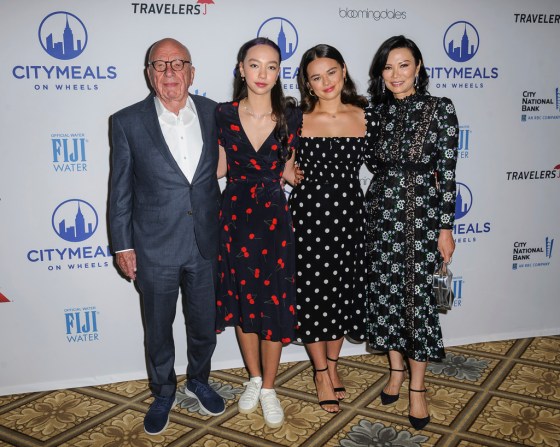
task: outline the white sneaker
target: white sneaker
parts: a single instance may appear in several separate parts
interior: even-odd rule
[[[277,428],[283,425],[284,419],[284,413],[280,402],[276,396],[276,393],[274,389],[261,389],[260,394],[260,402],[262,407],[264,419],[267,426],[271,428]]]
[[[246,387],[240,398],[238,402],[238,409],[240,413],[246,414],[254,412],[257,408],[259,403],[259,395],[261,390],[262,384],[262,377],[252,377],[249,381],[242,384]]]

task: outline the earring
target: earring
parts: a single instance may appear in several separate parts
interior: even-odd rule
[[[386,86],[385,87],[385,83],[386,82],[382,81],[382,86],[381,91],[382,89],[382,94],[385,94]]]
[[[317,96],[314,94],[312,89],[309,89],[309,92],[310,96],[315,97]]]
[[[241,77],[242,82],[245,82],[245,78],[246,77],[242,76]]]
[[[415,76],[414,87],[417,88],[418,84],[418,82],[419,76],[417,75]]]

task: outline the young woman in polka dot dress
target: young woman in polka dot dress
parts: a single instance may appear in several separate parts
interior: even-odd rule
[[[359,171],[364,161],[367,127],[371,117],[364,109],[368,100],[358,95],[339,51],[328,45],[318,45],[304,53],[299,69],[298,82],[302,100],[303,124],[296,159],[305,176],[301,184],[291,193],[290,202],[296,237],[296,289],[298,322],[297,341],[304,343],[315,369],[315,382],[321,407],[330,413],[339,411],[339,401],[345,397],[345,390],[337,371],[337,361],[345,335],[362,341],[365,336],[366,299],[365,214],[362,190],[359,179]]]
[[[423,428],[430,420],[426,399],[425,374],[428,361],[440,361],[445,357],[439,320],[432,287],[432,275],[438,261],[450,262],[455,246],[452,233],[455,209],[455,170],[457,155],[458,125],[454,107],[449,99],[430,96],[427,91],[428,78],[420,51],[413,41],[402,36],[394,36],[382,44],[374,57],[370,71],[370,92],[375,109],[380,117],[380,128],[377,141],[372,150],[373,177],[366,196],[366,205],[368,213],[368,251],[371,255],[371,274],[369,342],[373,349],[389,352],[390,378],[380,397],[384,406],[398,400],[400,389],[406,377],[404,357],[408,359],[410,370],[409,399],[411,424],[417,429]]]
[[[217,329],[222,332],[226,326],[235,326],[243,357],[250,375],[244,392],[238,402],[239,411],[246,414],[255,411],[260,401],[266,424],[273,429],[282,425],[284,415],[273,388],[283,344],[293,341],[296,324],[295,293],[295,257],[294,236],[291,217],[281,182],[282,177],[293,183],[293,157],[301,116],[294,102],[291,108],[284,97],[280,80],[280,51],[276,44],[266,38],[256,38],[244,44],[239,51],[234,83],[234,101],[218,105],[216,113],[220,142],[220,162],[218,176],[228,175],[226,188],[224,192],[220,218],[219,282],[217,304]]]

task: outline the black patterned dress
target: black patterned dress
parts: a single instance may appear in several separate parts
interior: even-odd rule
[[[372,164],[373,177],[366,195],[366,206],[368,221],[368,244],[370,280],[369,343],[373,349],[385,351],[395,350],[416,361],[440,360],[445,356],[438,313],[432,288],[432,275],[440,256],[437,249],[439,229],[453,229],[455,206],[455,169],[457,157],[458,125],[454,106],[449,99],[414,94],[401,100],[395,100],[388,105],[375,106],[380,116],[379,136],[372,152],[368,154],[368,164]]]
[[[278,158],[280,143],[271,134],[257,151],[252,146],[240,122],[237,102],[219,104],[216,113],[220,142],[227,155],[228,173],[227,185],[224,192],[220,217],[219,281],[217,303],[217,329],[220,333],[227,326],[240,326],[244,332],[257,333],[263,340],[278,341],[285,343],[293,342],[296,323],[295,282],[295,258],[294,235],[291,217],[284,192],[280,182],[285,163]],[[301,114],[294,108],[288,116],[289,140],[292,147],[297,144]]]
[[[305,176],[301,184],[295,188],[290,197],[290,207],[294,221],[296,240],[296,277],[298,326],[296,341],[306,343],[337,340],[347,335],[356,341],[365,340],[366,328],[366,316],[367,266],[365,246],[365,219],[364,198],[359,177],[359,171],[364,162],[366,143],[370,138],[364,137],[300,137],[297,160]],[[369,109],[366,113],[366,121],[372,121]],[[368,123],[368,131],[373,126]]]

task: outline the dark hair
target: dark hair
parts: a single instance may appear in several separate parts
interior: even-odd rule
[[[282,149],[278,151],[278,155],[281,160],[286,161],[291,158],[292,152],[288,142],[289,134],[286,115],[288,107],[295,108],[296,102],[294,98],[284,96],[282,84],[279,75],[277,80],[271,91],[272,118],[276,123],[274,130],[274,136],[280,143]],[[273,48],[278,54],[279,62],[281,62],[281,51],[277,44],[267,38],[262,37],[258,37],[249,41],[242,45],[238,52],[236,65],[234,70],[233,97],[233,101],[240,101],[248,96],[248,89],[244,78],[242,78],[239,66],[245,59],[248,52],[252,47],[259,45],[267,45]]]
[[[428,88],[429,80],[427,72],[424,65],[424,60],[418,46],[411,40],[402,35],[391,37],[381,44],[372,61],[369,72],[369,84],[368,93],[370,94],[372,103],[389,103],[393,98],[392,93],[386,88],[384,92],[383,85],[384,81],[382,75],[384,69],[390,52],[395,49],[402,48],[406,48],[410,50],[414,58],[416,65],[421,65],[418,74],[418,80],[415,86],[416,92],[420,94],[428,94]]]
[[[303,55],[299,66],[299,70],[297,79],[301,97],[301,108],[304,113],[313,111],[318,101],[318,97],[311,95],[311,91],[308,85],[307,68],[310,63],[315,60],[321,58],[328,58],[333,59],[342,67],[346,67],[346,76],[343,88],[341,94],[341,102],[344,104],[350,104],[359,107],[365,107],[367,104],[367,99],[363,96],[357,93],[355,85],[350,76],[344,60],[340,52],[335,48],[326,44],[319,44],[307,50]]]

